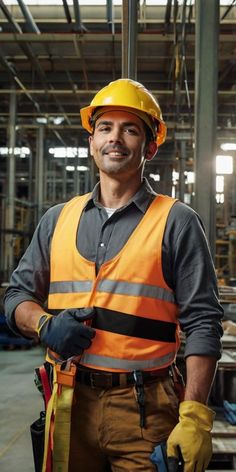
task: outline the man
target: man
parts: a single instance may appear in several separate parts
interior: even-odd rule
[[[154,471],[155,467],[149,458],[158,442],[167,440],[167,456],[183,456],[185,472],[204,471],[210,460],[212,451],[210,435],[214,414],[206,405],[220,351],[222,309],[218,303],[216,278],[205,235],[199,218],[193,210],[181,203],[170,198],[155,194],[143,175],[145,161],[153,158],[159,145],[164,142],[166,129],[158,103],[142,85],[129,79],[119,79],[98,92],[89,106],[81,110],[82,125],[90,132],[89,142],[90,152],[99,170],[100,178],[91,195],[77,197],[66,204],[53,207],[44,215],[24,256],[12,276],[5,300],[6,312],[10,327],[28,337],[37,336],[49,349],[49,360],[73,358],[77,365],[72,417],[69,471],[103,471],[108,463],[113,471]],[[179,345],[179,326],[186,336],[185,350],[187,378],[184,399],[178,397],[173,380],[173,365]]]

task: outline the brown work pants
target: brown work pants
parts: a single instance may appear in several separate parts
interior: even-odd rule
[[[150,460],[150,455],[157,443],[166,439],[178,420],[178,399],[174,391],[171,378],[167,377],[153,381],[145,385],[145,413],[146,423],[145,428],[140,428],[140,417],[139,406],[136,400],[134,387],[118,387],[107,389],[93,388],[76,383],[72,415],[70,462],[69,472],[103,472],[110,469],[112,472],[131,471],[155,472],[156,468]]]

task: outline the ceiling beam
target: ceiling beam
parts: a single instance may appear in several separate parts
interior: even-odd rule
[[[74,94],[83,96],[86,95],[95,95],[98,90],[96,89],[81,90],[57,89],[48,89],[46,94],[65,95],[70,95]],[[45,91],[41,89],[27,89],[23,90],[21,89],[16,90],[16,94],[24,94],[26,90],[29,94],[45,94]],[[173,90],[158,89],[160,90],[152,89],[151,92],[152,93],[159,96],[164,95],[173,95]],[[228,97],[236,96],[236,90],[218,90],[219,96],[230,96]],[[9,94],[13,93],[11,89],[0,89],[0,94]],[[193,95],[195,90],[189,90],[189,94]],[[179,92],[185,95],[187,91],[183,90]]]
[[[82,37],[80,33],[42,33],[39,35],[35,33],[18,33],[0,32],[0,42],[29,42],[33,43],[48,42],[73,42],[75,38],[82,43],[89,42],[112,42],[114,39],[121,42],[122,37],[122,33],[116,33],[113,36],[110,32],[104,33],[84,33]],[[153,43],[163,43],[168,42],[172,43],[174,39],[174,34],[168,34],[164,35],[160,32],[155,34],[155,41],[153,33],[138,33],[138,40],[142,43],[148,42]],[[236,43],[236,34],[231,33],[229,34],[220,34],[219,39],[220,42]],[[188,43],[195,43],[195,34],[188,34]]]

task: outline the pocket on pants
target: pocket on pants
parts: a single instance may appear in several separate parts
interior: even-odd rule
[[[157,443],[167,438],[170,433],[178,421],[178,408],[179,402],[176,394],[174,390],[172,380],[167,377],[167,378],[153,382],[149,384],[145,384],[145,428],[142,428],[142,437],[146,440]]]

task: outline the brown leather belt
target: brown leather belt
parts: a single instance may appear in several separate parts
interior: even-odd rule
[[[124,373],[97,371],[79,367],[76,374],[76,379],[77,381],[94,388],[108,389],[114,387],[124,387],[136,384],[135,383],[135,379],[134,372]],[[153,371],[142,371],[141,373],[144,384],[156,379],[166,377],[170,375],[170,367],[165,368]]]

